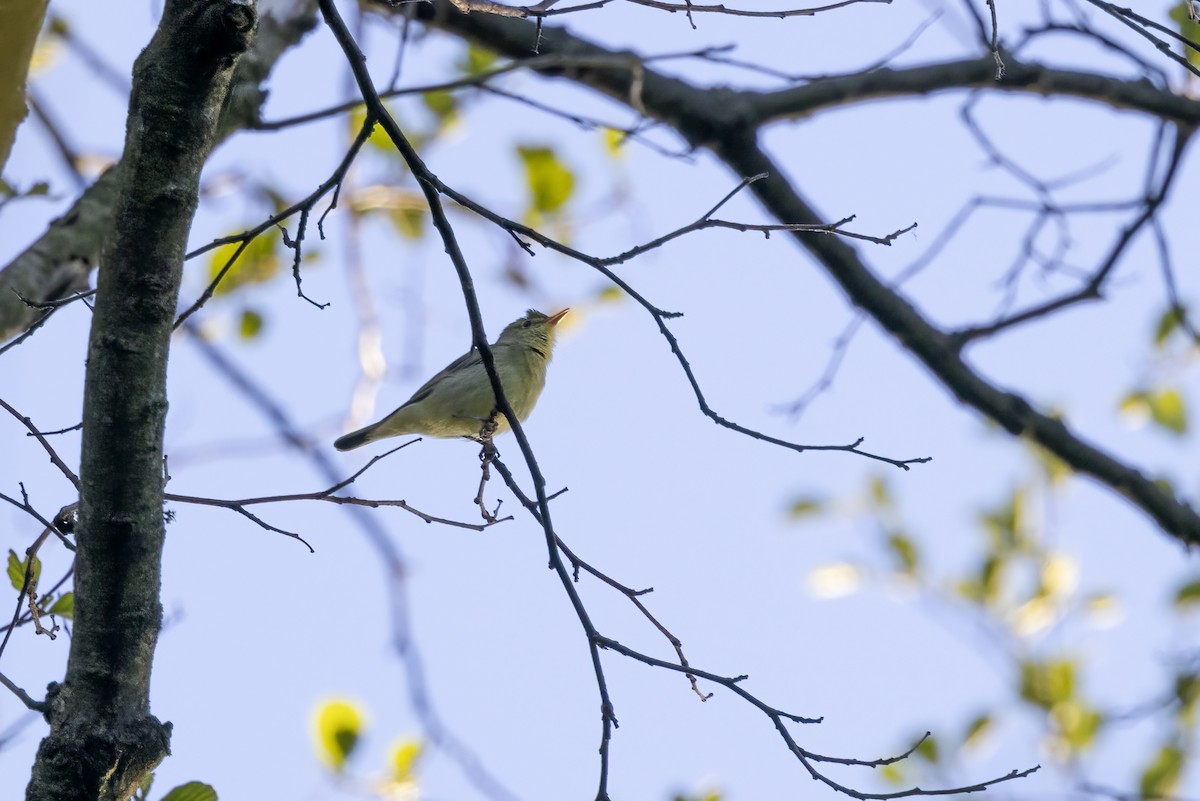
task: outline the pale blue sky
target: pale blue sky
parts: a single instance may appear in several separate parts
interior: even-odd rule
[[[951,577],[974,563],[983,542],[974,518],[1036,469],[1020,447],[988,429],[870,324],[860,332],[833,387],[796,423],[773,411],[814,382],[851,313],[833,285],[787,237],[708,230],[682,239],[618,269],[652,303],[687,314],[672,325],[716,411],[783,438],[823,445],[866,437],[865,448],[896,457],[934,456],[907,473],[847,453],[790,453],[716,427],[699,413],[682,374],[649,318],[632,303],[596,303],[603,277],[550,253],[516,257],[507,233],[455,214],[491,336],[528,306],[575,308],[551,366],[548,387],[526,428],[551,488],[570,487],[553,505],[558,532],[583,557],[630,586],[655,586],[649,606],[683,641],[692,664],[718,673],[751,675],[746,687],[767,702],[826,722],[796,732],[802,745],[822,753],[869,758],[897,752],[916,731],[958,732],[977,710],[1013,703],[1011,665],[996,657],[970,616],[881,582],[840,600],[814,598],[805,579],[819,565],[849,559],[885,570],[877,526],[853,509],[870,476],[885,475],[934,575]],[[153,712],[176,727],[158,791],[193,778],[213,783],[223,799],[338,797],[311,750],[308,715],[322,697],[347,695],[364,703],[372,722],[355,771],[376,774],[392,739],[419,734],[401,665],[389,647],[387,595],[376,555],[344,510],[316,503],[262,508],[263,518],[307,537],[317,554],[226,511],[180,506],[168,533],[162,600],[168,617],[154,672]],[[581,629],[547,563],[541,532],[525,515],[481,534],[422,523],[397,509],[372,512],[406,556],[415,635],[439,715],[521,799],[593,798],[600,727],[596,692]],[[831,219],[857,213],[854,229],[879,235],[919,222],[890,248],[860,246],[873,268],[892,276],[923,252],[965,200],[977,193],[1028,196],[972,143],[957,119],[962,93],[858,107],[771,129],[764,141],[808,197]],[[579,177],[569,231],[575,247],[608,256],[697,218],[738,181],[705,154],[673,161],[633,143],[617,164],[605,157],[599,135],[497,98],[473,101],[461,127],[426,153],[441,178],[505,214],[520,216],[525,198],[514,143],[552,143]],[[1164,303],[1151,241],[1143,236],[1126,259],[1112,303],[1083,307],[970,352],[988,376],[1068,415],[1081,432],[1196,495],[1195,441],[1127,427],[1115,414],[1120,396],[1150,373],[1150,332]],[[1041,513],[1048,537],[1080,563],[1082,590],[1120,590],[1125,615],[1113,629],[1069,626],[1028,646],[1087,659],[1086,694],[1118,709],[1143,701],[1160,686],[1165,658],[1196,638],[1166,612],[1170,591],[1193,565],[1136,510],[1088,481],[1076,479]],[[605,664],[618,717],[611,780],[613,798],[657,800],[711,783],[736,801],[782,796],[834,797],[811,783],[762,716],[723,690],[701,705],[682,678],[606,653]],[[288,276],[208,307],[197,319],[225,333],[218,343],[277,396],[300,425],[327,444],[340,432],[359,368],[344,263],[344,213],[337,212],[303,286],[326,310],[299,301]],[[623,6],[572,18],[571,28],[600,41],[653,54],[738,41],[738,56],[800,73],[856,69],[898,44],[938,7],[945,13],[896,64],[922,63],[974,53],[959,3],[898,1],[787,21],[702,19],[694,32],[682,17]],[[327,484],[304,459],[270,444],[249,457],[199,458],[212,444],[271,441],[272,427],[210,370],[184,338],[173,349],[167,444],[175,493],[236,497],[319,490]],[[361,240],[391,371],[376,408],[386,412],[469,343],[454,273],[432,237],[413,247],[371,222]],[[1128,197],[1139,188],[1150,127],[1135,117],[1071,100],[987,98],[979,111],[990,133],[1043,175],[1063,175],[1115,157],[1113,166],[1076,190],[1081,197]],[[49,430],[77,422],[89,312],[74,305],[0,362],[0,395]],[[940,323],[987,319],[1022,227],[1014,214],[980,217],[911,287],[911,296]],[[472,444],[427,440],[387,459],[355,485],[363,496],[401,498],[430,513],[473,522],[478,465]],[[207,176],[243,170],[295,200],[323,181],[340,156],[346,124],[339,119],[277,134],[240,134],[215,153]],[[125,105],[67,53],[33,83],[82,152],[118,153]],[[15,183],[51,178],[56,199],[11,204],[0,213],[0,261],[5,263],[71,201],[72,189],[35,121],[23,125],[5,176]],[[306,111],[346,98],[344,64],[327,32],[318,28],[273,74],[268,119]],[[155,4],[54,2],[53,9],[123,72],[153,31]],[[1036,718],[1014,715],[961,771],[921,785],[974,781],[1045,761]],[[15,424],[0,422],[0,486],[23,481],[37,507],[51,512],[71,500],[67,486]],[[1196,299],[1195,164],[1189,159],[1165,214],[1185,298]],[[667,659],[671,650],[622,598],[585,579],[579,588],[604,633]],[[61,674],[68,646],[20,630],[3,658],[3,672],[34,693]],[[1137,728],[1103,740],[1086,764],[1089,778],[1128,788],[1159,735]],[[194,246],[261,220],[268,210],[231,193],[205,202],[193,228]],[[621,123],[629,114],[568,84],[515,75],[508,88]],[[435,34],[409,51],[404,84],[438,79],[460,54],[460,43]],[[0,796],[18,796],[42,730],[36,722],[0,753]],[[448,758],[430,753],[420,771],[431,799],[479,798]],[[1089,265],[1114,236],[1114,218],[1076,221],[1072,264]],[[767,85],[754,75],[680,60],[668,70],[693,80]],[[228,334],[242,299],[266,313],[267,335],[244,345]],[[1064,792],[1069,778],[1051,768],[1000,793],[1029,798]],[[839,513],[796,525],[785,513],[795,496],[837,498]],[[22,549],[37,533],[16,509],[2,510],[0,549]],[[370,25],[370,56],[378,81],[388,80],[394,47],[379,25]],[[521,258],[538,290],[521,294],[501,279],[504,265]],[[1058,39],[1055,63],[1094,63],[1103,57]],[[737,197],[720,216],[747,222],[765,221],[752,200]],[[187,266],[184,304],[204,286],[206,260]],[[368,154],[356,175],[361,184],[386,175],[378,155]],[[347,475],[384,447],[334,457]],[[858,789],[878,789],[871,773],[830,772]],[[1,696],[0,731],[22,715],[14,698]],[[1194,397],[1200,387],[1195,369],[1172,373]],[[49,547],[45,575],[64,569],[64,553]],[[1030,281],[1025,301],[1066,283]],[[1002,9],[1005,31],[1017,31],[1021,9]],[[498,443],[514,470],[521,464],[508,437]],[[423,315],[419,343],[411,343],[413,307]],[[55,440],[74,461],[78,436]],[[416,351],[415,376],[398,369]]]

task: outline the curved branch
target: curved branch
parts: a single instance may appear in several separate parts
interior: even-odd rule
[[[1188,128],[1200,122],[1200,102],[1156,88],[1147,81],[1131,81],[1010,61],[1005,81],[994,81],[995,63],[990,55],[976,59],[905,70],[887,70],[771,93],[743,92],[726,89],[703,90],[643,67],[636,76],[627,70],[580,68],[568,78],[610,96],[676,129],[689,143],[711,149],[738,177],[768,173],[770,177],[752,184],[751,189],[774,218],[794,225],[824,222],[756,142],[759,127],[776,118],[798,116],[822,108],[886,96],[926,94],[940,90],[991,87],[997,90],[1072,95],[1173,120]],[[1148,476],[1081,438],[1061,420],[1036,410],[1026,398],[990,383],[967,364],[954,338],[932,324],[911,303],[872,274],[857,252],[837,238],[804,232],[791,233],[816,258],[854,304],[865,310],[962,402],[989,417],[1014,436],[1028,436],[1076,470],[1104,484],[1148,514],[1165,533],[1187,544],[1200,544],[1200,517],[1191,506]],[[443,3],[422,4],[418,10],[424,20],[516,59],[530,55],[535,26],[520,20],[461,15]],[[598,58],[610,51],[560,29],[539,29],[538,52]]]

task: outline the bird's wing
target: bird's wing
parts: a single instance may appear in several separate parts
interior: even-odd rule
[[[436,387],[448,375],[480,363],[482,359],[478,351],[473,349],[452,362],[418,389],[397,411],[415,403],[419,402],[430,396]]]

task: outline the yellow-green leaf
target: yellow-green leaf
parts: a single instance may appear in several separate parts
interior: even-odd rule
[[[930,763],[935,764],[940,760],[940,750],[934,737],[928,736],[923,739],[916,748],[915,754]]]
[[[164,796],[160,801],[217,801],[218,796],[214,788],[207,784],[197,781],[192,781],[175,787]]]
[[[1180,391],[1176,389],[1164,389],[1152,394],[1150,398],[1150,407],[1151,417],[1155,423],[1173,433],[1179,435],[1186,433],[1188,427],[1187,412],[1183,397]]]
[[[7,574],[14,588],[19,591],[25,586],[25,577],[28,559],[20,559],[14,551],[10,549],[7,561]],[[35,588],[40,577],[41,563],[37,556],[33,556],[33,566],[30,587],[25,589]]]
[[[963,748],[977,748],[987,737],[994,727],[994,719],[990,714],[984,713],[977,716],[968,724],[963,737]]]
[[[606,155],[614,159],[618,159],[624,155],[624,145],[628,139],[628,135],[625,131],[621,131],[616,129],[606,127],[602,129],[604,148]]]
[[[314,730],[318,755],[326,764],[336,772],[341,772],[359,741],[365,722],[365,717],[360,707],[354,702],[344,699],[332,699],[322,703],[318,708],[314,717]]]
[[[869,488],[869,496],[872,503],[877,509],[889,509],[893,504],[889,487],[887,480],[880,476],[874,476],[870,479]]]
[[[1179,329],[1180,325],[1187,313],[1186,306],[1171,305],[1161,315],[1156,325],[1154,337],[1155,348],[1162,349],[1172,334]]]
[[[456,98],[450,91],[444,90],[429,91],[422,94],[422,100],[427,109],[432,112],[437,120],[439,130],[443,129],[454,124],[458,117],[458,102]]]
[[[392,209],[389,216],[395,229],[405,238],[414,240],[420,239],[424,232],[424,225],[426,218],[426,211],[424,207],[414,206],[406,206]]]
[[[1152,391],[1141,389],[1130,392],[1121,400],[1119,408],[1121,414],[1135,424],[1149,419],[1159,426],[1174,434],[1179,435],[1186,433],[1188,426],[1187,409],[1181,392],[1173,388]]]
[[[260,235],[249,242],[229,267],[215,290],[216,295],[226,294],[246,285],[268,281],[278,273],[281,265],[281,260],[277,252],[276,237],[269,235]],[[224,244],[211,252],[209,264],[209,281],[214,280],[238,253],[241,243]]]
[[[1169,12],[1171,18],[1179,25],[1178,29],[1181,35],[1194,42],[1200,41],[1200,22],[1191,18],[1187,2],[1185,0],[1181,0]],[[1187,45],[1181,45],[1186,54],[1187,60],[1194,66],[1200,66],[1200,54]]]
[[[541,215],[552,215],[562,210],[572,195],[575,183],[574,173],[564,165],[552,148],[543,146],[519,146],[517,150],[525,166],[526,178],[530,192],[529,211]]]
[[[1184,755],[1181,749],[1172,743],[1161,747],[1148,766],[1143,770],[1140,780],[1140,793],[1142,798],[1151,799],[1162,798],[1172,795],[1179,781],[1184,761]]]
[[[57,615],[69,619],[73,619],[74,609],[74,597],[73,592],[67,592],[54,601],[49,610],[50,614]]]
[[[260,313],[252,309],[247,308],[242,311],[239,318],[239,333],[242,338],[249,340],[258,337],[262,332],[264,325],[264,318]]]
[[[1179,609],[1191,609],[1195,604],[1200,603],[1200,577],[1191,579],[1187,582],[1176,591],[1173,601],[1175,607]]]
[[[1057,725],[1063,741],[1073,752],[1084,751],[1091,745],[1103,721],[1101,714],[1076,700],[1069,700],[1055,705],[1051,711],[1052,717]]]
[[[367,141],[368,146],[390,155],[398,155],[396,149],[389,136],[380,124],[376,123]],[[359,106],[352,110],[348,116],[348,120],[351,136],[356,136],[361,129],[366,119],[366,106]],[[395,113],[391,107],[387,106],[394,119]]]
[[[795,499],[789,506],[788,511],[789,516],[796,519],[810,517],[823,511],[825,502],[820,498],[809,496],[806,496]]]
[[[619,287],[613,284],[606,284],[596,295],[596,300],[605,303],[612,303],[624,301],[625,296],[624,291]]]
[[[887,543],[897,565],[898,572],[911,576],[916,574],[919,563],[919,557],[916,545],[910,538],[901,532],[893,532],[888,537]]]
[[[460,72],[469,77],[476,77],[491,69],[497,61],[497,55],[492,51],[473,45],[468,46],[464,56],[457,66]]]
[[[414,781],[414,767],[416,762],[421,755],[423,748],[421,741],[417,740],[403,740],[393,745],[390,754],[390,767],[392,779],[401,783]]]
[[[1075,679],[1076,663],[1072,660],[1061,659],[1042,662],[1029,660],[1020,662],[1020,695],[1024,700],[1044,708],[1049,709],[1074,697],[1076,683]]]

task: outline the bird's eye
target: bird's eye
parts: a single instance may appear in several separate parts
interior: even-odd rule
[[[527,329],[528,328],[532,325],[532,321],[527,319],[523,323],[522,327]]]

